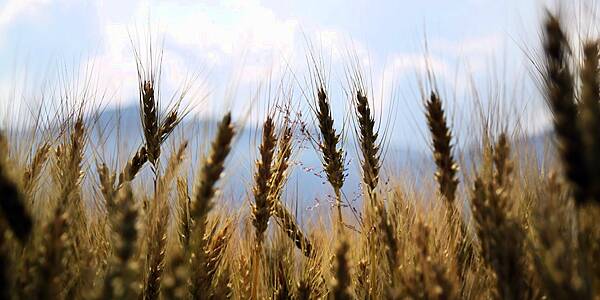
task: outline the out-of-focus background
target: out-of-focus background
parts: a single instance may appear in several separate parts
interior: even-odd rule
[[[535,139],[545,134],[549,125],[548,113],[532,79],[536,77],[535,65],[540,37],[538,25],[546,13],[541,8],[557,2],[472,0],[462,1],[272,1],[246,0],[210,1],[136,1],[4,0],[0,5],[0,121],[3,127],[27,128],[32,122],[26,117],[42,111],[49,116],[60,109],[61,91],[77,91],[72,97],[90,97],[102,109],[102,120],[109,124],[118,113],[123,123],[121,135],[104,138],[103,144],[110,146],[112,141],[126,142],[130,152],[141,140],[137,108],[138,86],[134,50],[143,50],[151,44],[154,51],[163,51],[161,90],[164,105],[183,88],[191,88],[183,102],[191,109],[185,121],[189,128],[202,128],[230,108],[238,120],[243,120],[235,164],[239,164],[245,175],[232,181],[250,181],[256,124],[263,120],[270,93],[282,82],[290,86],[295,103],[305,103],[310,95],[308,80],[311,53],[323,61],[330,85],[334,117],[340,122],[348,117],[348,99],[343,90],[348,84],[346,73],[351,65],[358,63],[365,72],[374,108],[389,141],[386,159],[393,160],[398,169],[411,165],[408,169],[429,172],[433,167],[430,158],[420,87],[425,82],[428,68],[435,73],[437,86],[444,99],[456,136],[459,151],[468,151],[482,118],[489,113],[501,120],[502,126],[519,127],[525,136]],[[314,174],[319,172],[320,163],[311,148],[301,154],[302,165],[296,182],[308,187],[321,185],[325,181]],[[592,3],[565,4],[565,14],[579,15],[577,28],[585,27],[586,20],[594,18]],[[359,186],[355,175],[349,179],[350,192]],[[357,168],[350,152],[347,167],[353,171]],[[346,142],[351,145],[353,141],[352,131],[346,133]],[[204,136],[195,142],[203,146]]]

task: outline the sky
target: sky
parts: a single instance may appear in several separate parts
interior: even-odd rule
[[[307,54],[311,51],[323,60],[331,91],[336,120],[347,116],[347,100],[343,92],[348,83],[344,74],[357,61],[369,78],[372,101],[382,120],[392,120],[393,140],[402,144],[425,143],[420,86],[428,65],[435,74],[436,82],[457,131],[470,132],[475,97],[486,105],[498,100],[510,115],[513,110],[523,113],[526,127],[534,131],[549,125],[543,105],[532,100],[535,94],[532,87],[521,83],[532,81],[527,57],[539,43],[540,21],[544,14],[545,1],[502,0],[428,0],[418,1],[396,0],[265,1],[253,0],[200,1],[182,0],[165,1],[131,0],[84,1],[70,0],[0,0],[0,116],[10,116],[15,108],[31,112],[36,104],[60,101],[62,90],[77,91],[72,97],[94,97],[105,107],[135,105],[137,101],[137,75],[133,48],[144,49],[150,32],[155,49],[163,49],[163,72],[161,86],[164,103],[184,87],[190,87],[186,100],[192,110],[191,116],[214,116],[228,108],[241,117],[252,109],[248,122],[260,121],[269,93],[285,77],[294,87],[294,97],[302,101],[308,72]]]

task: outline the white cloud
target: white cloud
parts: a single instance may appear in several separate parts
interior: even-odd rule
[[[20,18],[24,15],[30,15],[38,12],[46,5],[50,4],[52,0],[8,0],[0,9],[0,32],[13,22],[15,19]]]
[[[390,72],[396,76],[400,76],[409,73],[421,75],[426,73],[428,70],[439,76],[445,76],[449,74],[449,67],[446,62],[439,58],[430,56],[428,57],[423,54],[411,53],[413,54],[398,54],[393,57],[389,66],[386,70],[386,72]]]
[[[238,84],[244,84],[250,86],[263,82],[270,76],[277,78],[285,68],[285,64],[296,62],[298,53],[297,38],[299,31],[297,22],[293,19],[283,19],[257,1],[230,0],[232,1],[202,3],[174,1],[157,3],[144,1],[138,1],[136,5],[129,5],[127,14],[121,12],[116,18],[111,12],[119,7],[108,2],[97,6],[104,46],[102,51],[93,59],[94,63],[102,66],[106,86],[119,89],[122,99],[135,99],[136,87],[136,72],[129,32],[135,38],[141,36],[141,43],[143,47],[145,34],[150,30],[154,36],[155,41],[164,36],[165,43],[163,83],[171,90],[175,89],[192,74],[198,73],[203,69],[213,70],[223,77],[233,69],[242,67],[241,71],[232,71],[241,74]],[[215,91],[218,87],[203,85],[201,88]],[[148,29],[148,20],[153,24],[159,24]],[[202,97],[206,92],[199,92]],[[199,84],[203,83],[201,76]]]

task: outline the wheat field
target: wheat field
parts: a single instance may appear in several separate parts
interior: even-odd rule
[[[350,121],[335,119],[327,79],[318,58],[311,60],[311,89],[306,91],[315,131],[308,134],[307,119],[298,118],[293,98],[273,104],[257,129],[256,156],[246,196],[240,209],[232,209],[222,192],[234,150],[240,122],[225,112],[203,148],[198,165],[190,164],[189,136],[174,135],[189,111],[176,100],[160,110],[160,70],[138,57],[139,114],[143,141],[122,165],[106,163],[101,148],[89,141],[93,130],[88,115],[94,104],[86,103],[68,108],[49,131],[38,130],[31,139],[3,130],[0,140],[0,299],[600,299],[600,48],[596,39],[570,41],[560,18],[548,12],[541,30],[543,53],[537,65],[539,83],[552,117],[553,132],[547,139],[557,149],[546,157],[523,158],[526,154],[515,147],[516,133],[484,127],[486,134],[477,146],[482,158],[471,160],[475,166],[461,164],[444,97],[434,87],[421,93],[435,170],[428,174],[435,186],[411,185],[400,178],[383,179],[387,134],[372,106],[368,82],[357,68],[347,74],[351,83],[347,100],[352,109]],[[307,139],[319,156],[326,185],[321,186],[332,200],[324,220],[305,220],[302,211],[295,210],[285,191],[298,151],[298,139]],[[358,172],[361,183],[360,207],[351,206],[342,191],[349,172]],[[355,148],[360,169],[346,169],[347,155]],[[345,143],[339,124],[357,135],[355,144]],[[581,58],[574,49],[575,43],[582,43]],[[545,161],[543,169],[531,161]]]

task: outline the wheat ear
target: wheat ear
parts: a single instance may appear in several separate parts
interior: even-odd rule
[[[279,225],[286,234],[305,255],[305,256],[310,257],[312,250],[312,245],[309,239],[303,232],[293,216],[281,200],[281,195],[287,176],[289,165],[289,159],[292,152],[292,144],[293,132],[291,126],[286,126],[279,139],[276,156],[273,166],[269,195],[269,201],[273,206],[273,213]]]
[[[231,145],[234,134],[234,130],[231,120],[231,114],[227,113],[223,118],[219,124],[216,137],[212,143],[210,153],[207,158],[203,161],[198,180],[195,186],[194,195],[194,200],[191,207],[190,214],[193,221],[190,236],[189,247],[187,250],[190,261],[191,278],[190,293],[193,299],[206,299],[207,295],[206,292],[211,283],[208,279],[208,272],[207,267],[208,259],[206,253],[207,243],[207,238],[205,237],[206,229],[207,216],[213,205],[213,198],[217,190],[216,185],[224,169],[225,161],[231,149]]]
[[[342,212],[342,198],[341,191],[344,181],[344,153],[342,148],[337,148],[340,141],[340,134],[336,133],[334,126],[334,121],[331,112],[330,102],[324,87],[320,86],[317,92],[317,107],[316,111],[321,137],[321,141],[319,145],[323,158],[323,165],[329,182],[333,188],[336,197],[337,221],[338,230],[342,231],[345,227]]]
[[[545,96],[553,114],[554,128],[557,135],[559,151],[567,179],[571,182],[576,203],[581,204],[587,201],[590,182],[590,178],[585,159],[581,152],[584,147],[581,130],[578,120],[578,112],[575,100],[574,79],[568,61],[570,51],[568,43],[558,18],[549,14],[546,20],[544,30],[544,43],[545,65],[543,76],[545,87]]]
[[[445,115],[440,98],[435,92],[432,92],[426,103],[427,120],[432,139],[434,158],[437,168],[435,176],[438,183],[440,192],[451,208],[454,205],[455,195],[458,184],[457,174],[458,166],[453,158],[451,141],[452,139],[452,134],[447,124]]]

